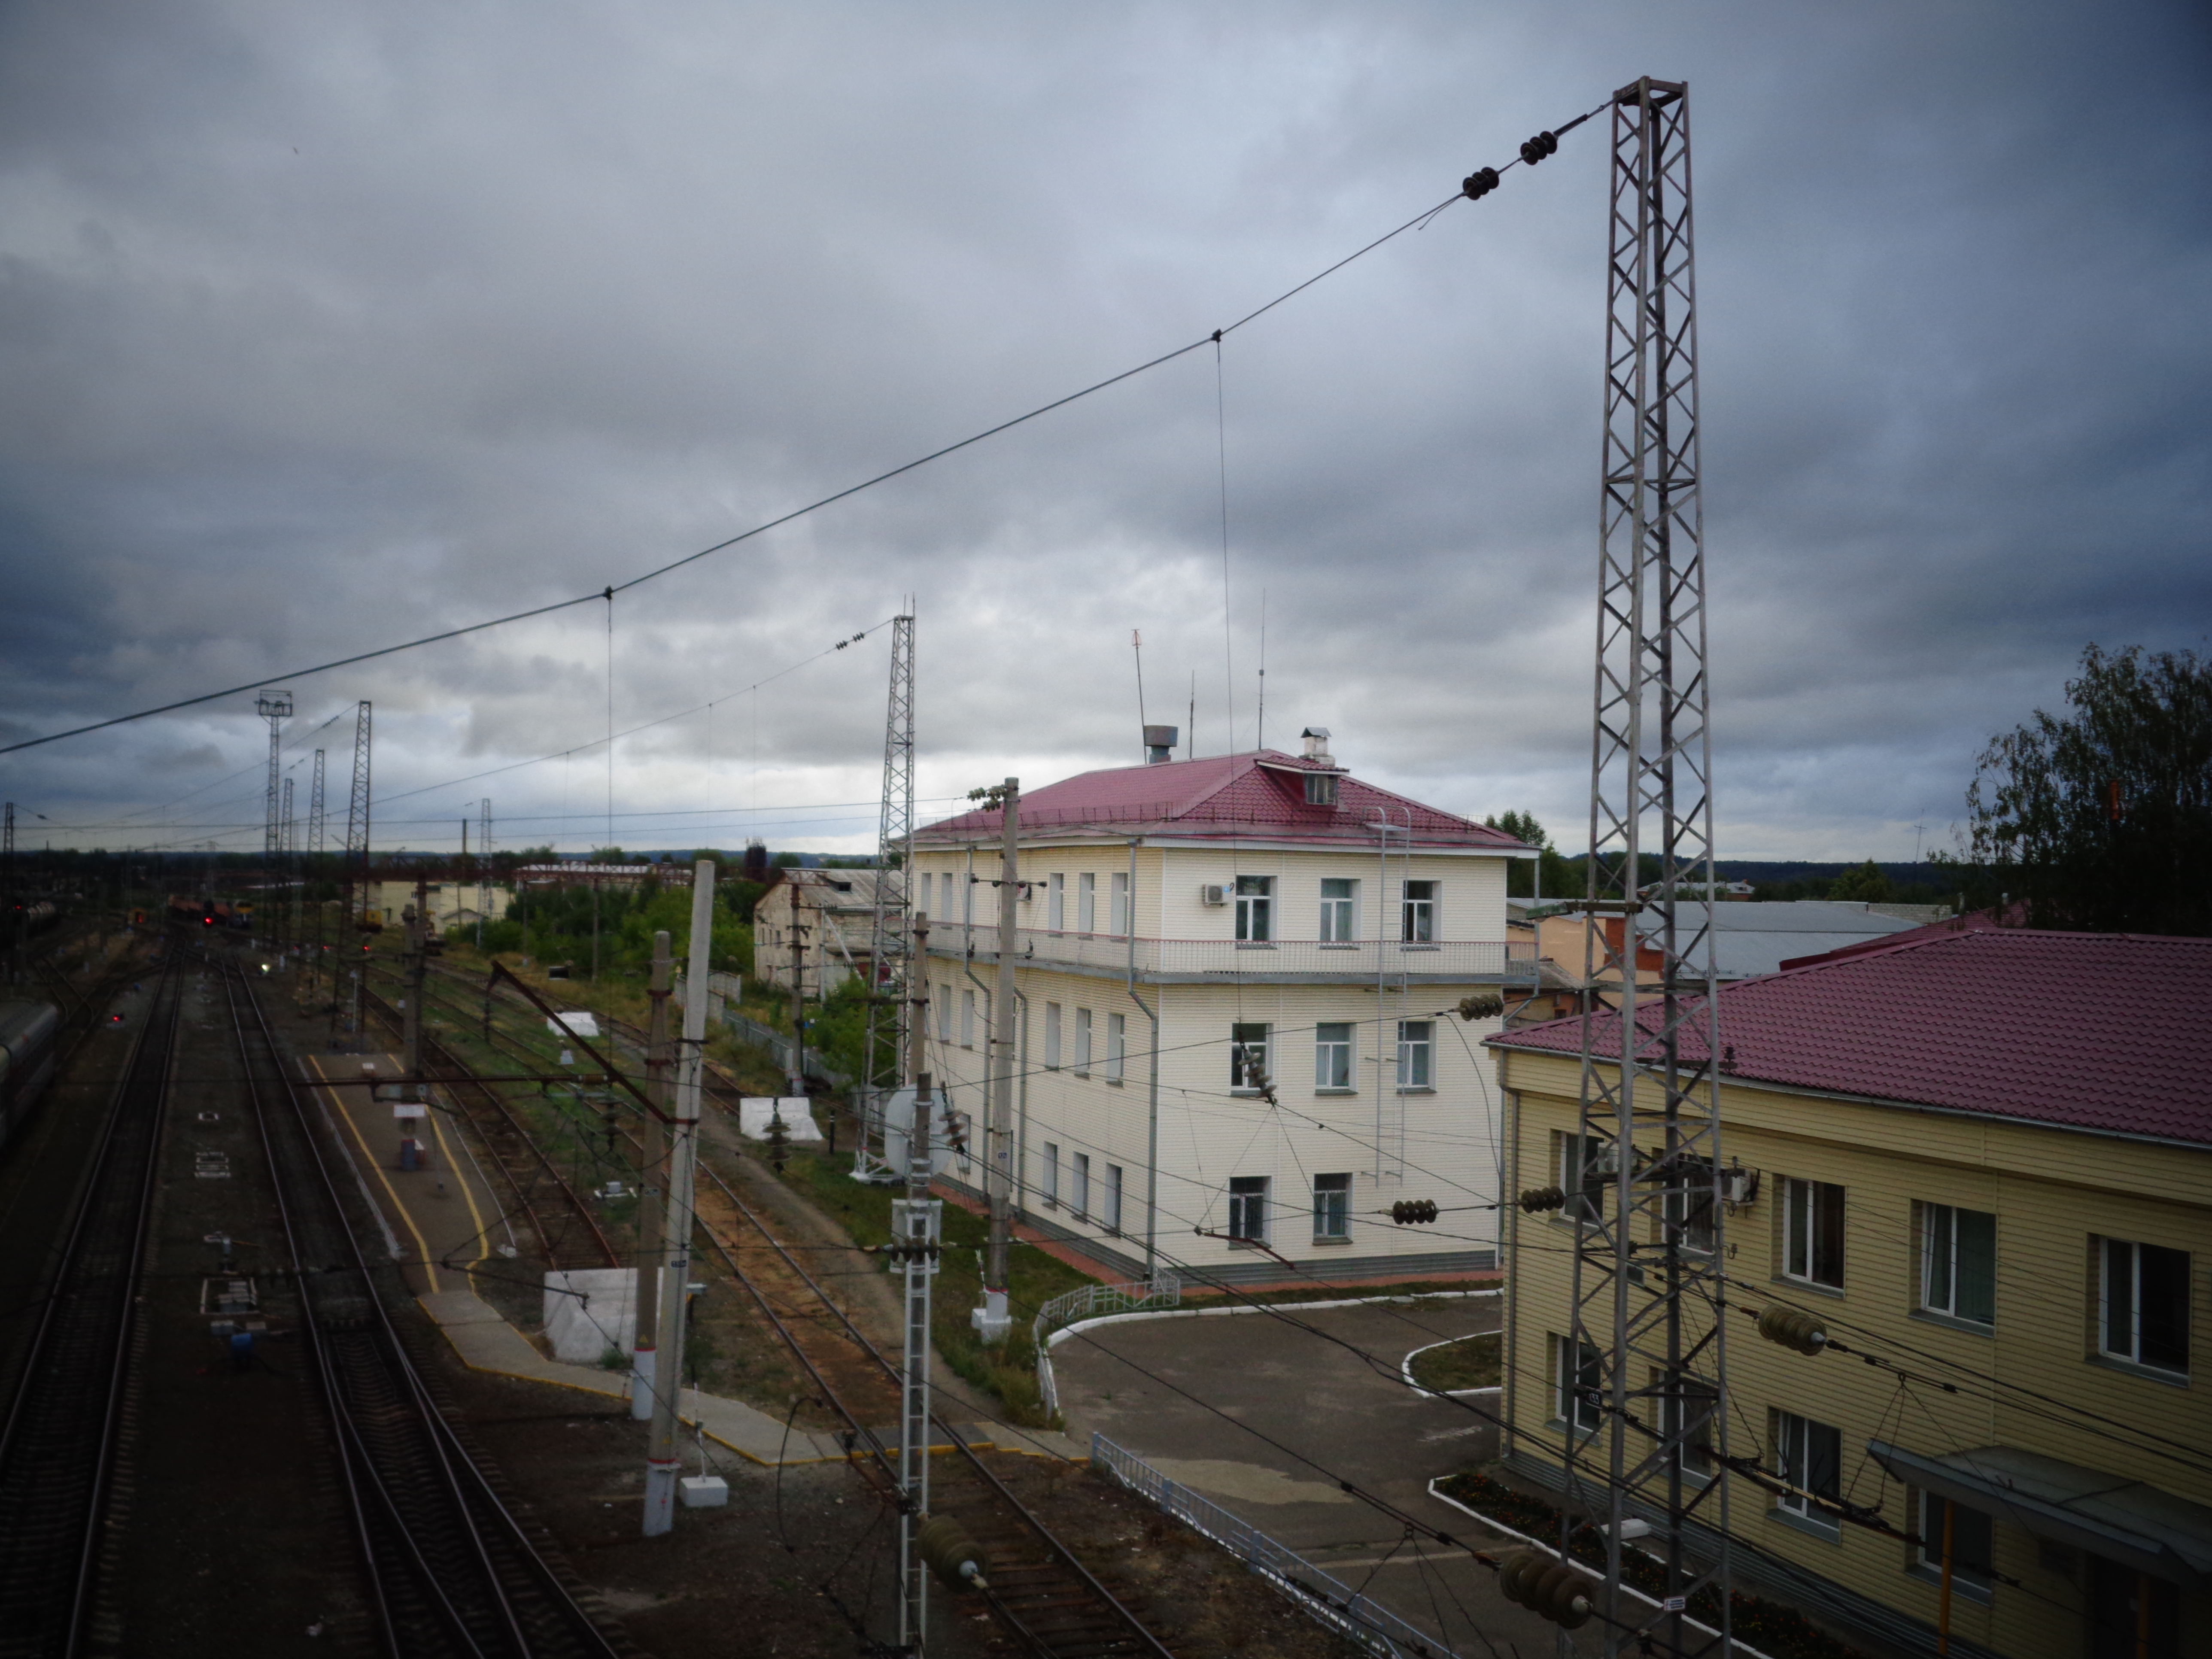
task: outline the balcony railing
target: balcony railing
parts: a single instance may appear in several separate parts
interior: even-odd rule
[[[1143,978],[1273,978],[1284,976],[1374,979],[1379,974],[1445,980],[1534,984],[1537,971],[1534,944],[1527,941],[1446,941],[1431,944],[1367,941],[1339,945],[1304,939],[1251,943],[1225,939],[1164,939],[1139,937],[1134,940],[1134,969]],[[1017,933],[1023,960],[1115,973],[1126,972],[1132,960],[1132,942],[1125,936],[1022,928]],[[995,926],[932,922],[931,951],[995,960],[998,933]]]

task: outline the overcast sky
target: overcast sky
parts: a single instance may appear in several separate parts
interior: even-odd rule
[[[1720,838],[1724,857],[1900,858],[1947,839],[1980,743],[2060,696],[2084,643],[2203,647],[2212,615],[2212,28],[2192,3],[1047,4],[120,3],[20,0],[0,14],[0,742],[22,738],[605,587],[1206,334],[1449,194],[1462,175],[1647,72],[1692,85]],[[1468,814],[1533,808],[1572,849],[1586,815],[1606,207],[1603,123],[1483,202],[1454,209],[1208,349],[621,597],[611,608],[615,728],[720,700],[615,747],[612,835],[624,845],[872,846],[890,617],[915,598],[924,796],[1137,759],[1136,629],[1151,718],[1194,726],[1200,754],[1255,743],[1264,594],[1269,744],[1322,724],[1354,772]],[[489,795],[502,843],[606,838],[608,605],[600,604],[289,684],[301,812],[311,749],[328,748],[333,817],[343,822],[354,700],[375,702],[378,846],[453,846],[460,815]],[[246,696],[0,758],[27,843],[258,846],[264,727]],[[570,747],[573,757],[453,781]]]

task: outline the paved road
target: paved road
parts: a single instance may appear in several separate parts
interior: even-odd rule
[[[1498,1329],[1499,1298],[1409,1299],[1321,1310],[1282,1310],[1310,1331],[1264,1314],[1115,1321],[1071,1336],[1054,1350],[1056,1379],[1071,1434],[1084,1441],[1095,1430],[1239,1516],[1467,1656],[1516,1653],[1532,1658],[1553,1652],[1558,1629],[1499,1596],[1492,1571],[1435,1544],[1407,1543],[1401,1525],[1335,1484],[1348,1480],[1447,1533],[1481,1537],[1477,1523],[1426,1494],[1429,1479],[1497,1455],[1496,1429],[1471,1406],[1494,1412],[1495,1395],[1445,1401],[1408,1388],[1398,1368],[1410,1351],[1444,1339]]]

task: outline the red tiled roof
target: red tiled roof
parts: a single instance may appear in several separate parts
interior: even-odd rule
[[[1938,932],[1850,952],[1723,988],[1718,994],[1723,1073],[1744,1080],[2012,1117],[2094,1132],[2142,1135],[2212,1146],[2212,939],[1998,929]],[[1494,1048],[1577,1054],[1581,1021],[1573,1016],[1491,1037]],[[1600,1052],[1618,1055],[1620,1017],[1598,1017]],[[1685,1032],[1692,1057],[1705,1058],[1701,1031]]]
[[[1307,805],[1302,773],[1333,769],[1300,757],[1266,751],[1089,772],[1022,795],[1021,829],[1042,833],[1095,828],[1120,835],[1144,834],[1234,838],[1341,840],[1373,848],[1375,821],[1382,817],[1413,829],[1414,846],[1476,847],[1505,852],[1525,849],[1510,836],[1370,785],[1339,771],[1338,802],[1333,806]],[[1002,816],[995,811],[963,813],[917,830],[917,842],[963,840],[998,833]]]

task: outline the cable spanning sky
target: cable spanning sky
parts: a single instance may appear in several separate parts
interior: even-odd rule
[[[1224,326],[1645,71],[1692,84],[1722,855],[1895,859],[1946,841],[1980,743],[2059,696],[2084,643],[2205,647],[2212,435],[2212,48],[2191,6],[1323,5],[325,6],[186,3],[150,12],[96,3],[10,7],[0,28],[0,744],[625,581],[628,578]],[[1264,602],[1269,743],[1318,723],[1356,772],[1458,811],[1534,809],[1571,848],[1586,809],[1604,235],[1602,122],[1271,313],[1209,349],[617,598],[612,644],[615,728],[719,701],[617,744],[611,833],[625,846],[868,844],[879,763],[884,636],[828,651],[915,597],[924,796],[1139,758],[1131,629],[1143,630],[1149,717],[1187,726],[1194,676],[1199,753],[1254,744]],[[381,846],[447,847],[486,793],[507,843],[608,839],[606,616],[593,605],[295,684],[299,735],[363,696],[377,706]],[[263,726],[250,696],[0,758],[0,793],[57,843],[258,846]],[[320,734],[342,790],[347,720]]]

